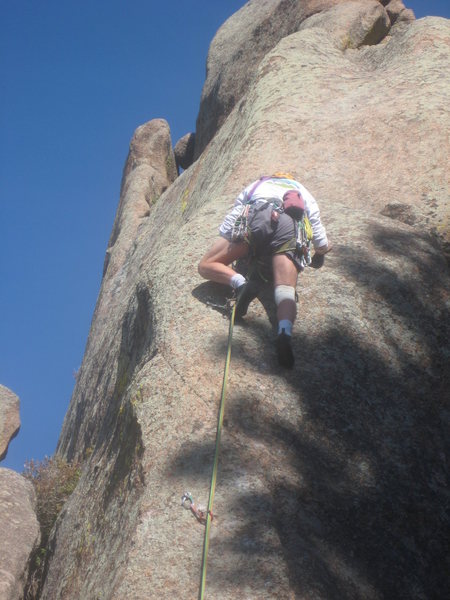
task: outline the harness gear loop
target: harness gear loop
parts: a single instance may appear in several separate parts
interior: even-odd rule
[[[302,220],[297,222],[297,230],[296,249],[298,256],[302,258],[302,263],[304,263],[304,266],[310,265],[311,261],[311,242],[313,238],[313,232],[311,224],[308,218],[305,213]]]
[[[205,591],[206,578],[207,558],[209,546],[209,536],[211,523],[213,518],[212,513],[217,476],[221,433],[222,432],[226,393],[226,388],[231,358],[232,337],[235,317],[236,303],[233,306],[230,318],[227,351],[223,379],[221,397],[219,409],[216,433],[215,449],[208,504],[206,513],[205,530],[203,549],[201,575],[199,595],[199,600],[203,600]]]
[[[249,236],[248,221],[248,217],[250,206],[250,204],[244,204],[239,215],[236,219],[232,229],[231,236],[232,241],[247,241]]]

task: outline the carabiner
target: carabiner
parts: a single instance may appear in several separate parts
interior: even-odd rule
[[[182,506],[189,510],[192,506],[194,503],[192,495],[190,492],[185,492],[182,497],[181,500],[181,506]],[[187,501],[191,502],[189,506],[185,506],[186,501]]]

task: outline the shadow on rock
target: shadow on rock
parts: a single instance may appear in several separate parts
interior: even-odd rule
[[[265,473],[267,495],[236,489],[237,506],[229,508],[241,517],[232,537],[220,542],[221,553],[257,554],[260,558],[280,551],[268,540],[267,531],[274,529],[280,542],[294,596],[333,599],[435,599],[447,597],[450,587],[448,541],[450,537],[449,458],[450,454],[448,391],[441,382],[448,359],[449,321],[445,305],[445,263],[426,239],[382,227],[373,230],[373,242],[377,250],[375,257],[366,252],[340,252],[338,267],[347,279],[355,280],[370,304],[368,322],[376,328],[382,343],[370,338],[365,341],[342,322],[330,319],[328,329],[320,336],[297,338],[295,343],[303,358],[296,373],[288,375],[264,407],[245,392],[227,410],[226,428],[232,437],[221,449],[222,477],[238,477],[229,470],[239,468],[243,480],[257,469]],[[286,385],[298,395],[301,417],[296,426],[281,411]],[[258,575],[242,567],[219,571],[213,581],[257,581]],[[194,455],[210,456],[211,444],[206,443],[203,454],[196,446]],[[397,319],[395,332],[389,332],[389,319]],[[193,462],[185,455],[179,467]],[[426,357],[418,361],[417,352]]]
[[[206,281],[192,290],[192,294],[194,298],[225,316],[229,316],[230,312],[229,302],[232,296],[231,288],[228,286],[209,281]]]

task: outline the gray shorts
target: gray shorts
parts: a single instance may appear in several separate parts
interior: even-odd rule
[[[262,259],[266,259],[276,254],[285,254],[290,258],[300,272],[303,268],[301,259],[296,252],[297,224],[288,214],[275,212],[269,202],[257,202],[250,205],[247,219],[248,241],[251,254]],[[240,214],[241,207],[238,206],[226,217],[219,231],[222,236],[232,242],[233,223]]]

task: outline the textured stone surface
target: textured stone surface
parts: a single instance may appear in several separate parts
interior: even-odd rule
[[[0,528],[1,532],[0,555],[0,600],[22,600],[28,571],[28,565],[31,553],[37,547],[40,537],[39,525],[36,517],[35,510],[36,499],[32,484],[19,474],[9,469],[0,468]]]
[[[379,0],[261,0],[246,3],[243,8],[229,18],[217,33],[211,44],[207,61],[207,75],[203,90],[197,122],[195,156],[198,157],[250,85],[261,60],[282,38],[299,30],[300,26],[313,15],[326,14],[329,8],[334,6],[343,8],[348,20],[352,20],[353,28],[347,28],[344,32],[348,43],[355,47],[365,44],[376,44],[386,35],[391,21]],[[333,30],[333,20],[325,17]]]
[[[299,317],[295,326],[296,367],[291,373],[278,370],[274,349],[274,307],[269,288],[251,306],[245,324],[235,329],[208,566],[207,597],[223,600],[441,598],[449,588],[448,437],[449,276],[443,249],[448,230],[448,88],[445,77],[449,60],[450,23],[432,18],[395,26],[379,44],[354,48],[342,40],[365,27],[348,19],[348,6],[329,10],[329,20],[312,15],[299,31],[282,39],[261,61],[246,92],[199,159],[172,184],[141,220],[119,269],[106,271],[82,367],[57,448],[60,453],[85,460],[80,482],[65,507],[52,540],[52,558],[42,598],[197,598],[204,529],[180,504],[181,495],[188,489],[200,504],[207,501],[229,322],[206,304],[224,302],[224,288],[199,280],[196,262],[216,236],[218,224],[242,186],[259,175],[281,169],[293,171],[318,199],[334,249],[321,269],[307,269],[299,278]],[[373,22],[372,1],[362,19]],[[134,205],[131,196],[122,216]]]
[[[415,19],[414,14],[410,9],[406,9],[405,5],[403,4],[402,0],[391,0],[386,6],[386,11],[392,24],[398,21],[410,21]]]
[[[259,0],[249,2],[227,20],[218,31],[212,41],[207,58],[207,77],[203,88],[196,128],[196,142],[195,155],[198,157],[248,88],[260,61],[282,38],[296,31],[301,23],[308,17],[343,1],[339,0]]]
[[[185,170],[191,166],[194,160],[195,137],[195,133],[188,133],[179,140],[176,144],[174,148],[175,159],[177,166]]]
[[[300,31],[313,27],[322,29],[322,36],[326,32],[327,39],[333,41],[341,49],[356,49],[362,46],[377,44],[383,40],[389,32],[391,24],[387,12],[377,0],[355,0],[340,3],[328,10],[314,15],[308,19],[300,26]]]
[[[13,392],[3,385],[0,385],[0,460],[3,460],[6,456],[10,441],[18,434],[20,427],[20,404],[19,399]]]
[[[107,249],[104,268],[104,273],[109,269],[107,276],[109,279],[120,270],[133,242],[138,228],[143,219],[149,214],[150,209],[177,176],[174,153],[172,148],[169,125],[164,119],[153,119],[137,129],[131,141],[129,152],[124,169],[122,179],[119,205]]]

